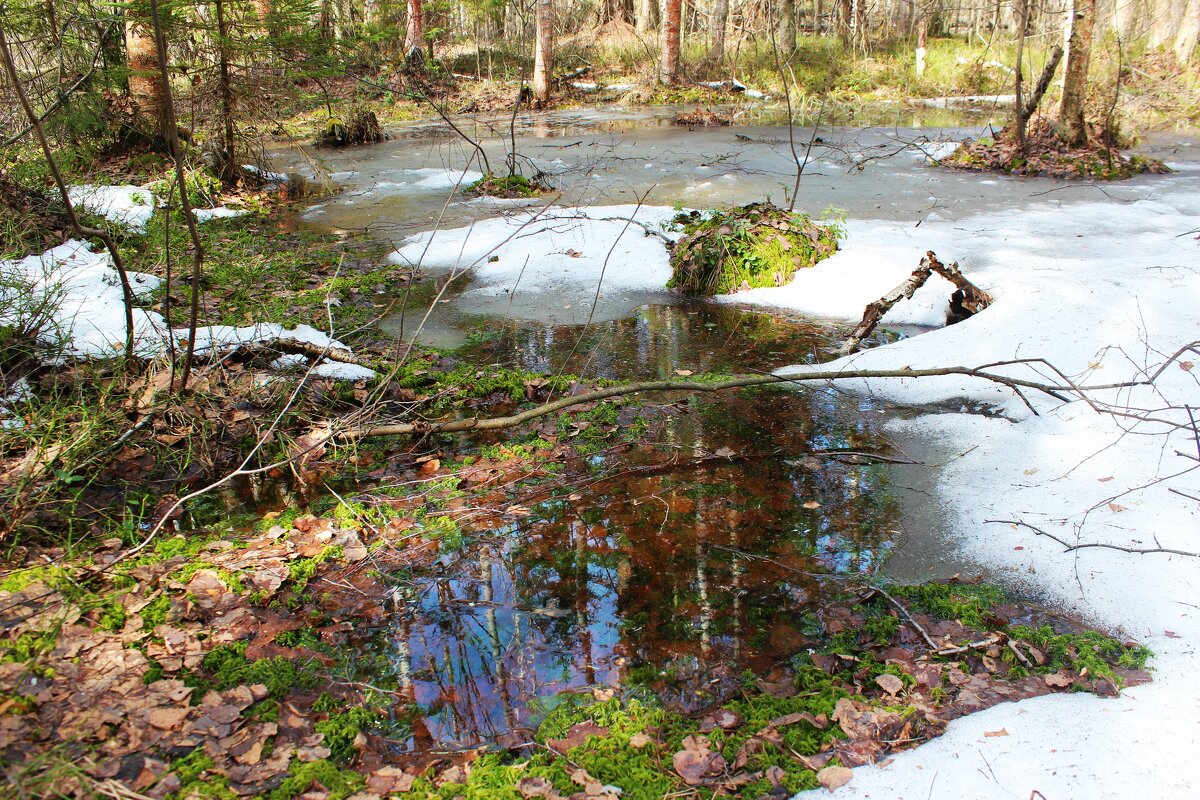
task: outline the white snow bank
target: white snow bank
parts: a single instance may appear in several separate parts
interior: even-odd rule
[[[48,344],[62,344],[62,356],[101,357],[121,352],[124,348],[126,333],[125,303],[117,274],[107,253],[94,252],[88,243],[72,240],[41,254],[14,261],[0,261],[0,274],[12,289],[0,289],[0,322],[12,322],[33,304],[49,301],[55,308],[41,337]],[[161,349],[163,320],[157,313],[135,308],[133,312],[136,351],[142,356],[150,356]],[[130,271],[129,277],[135,296],[141,296],[158,287],[159,280],[152,276]]]
[[[798,270],[792,281],[783,287],[752,289],[721,297],[720,301],[770,306],[816,315],[854,321],[861,319],[866,305],[877,300],[908,277],[917,268],[924,249],[926,226],[913,232],[911,225],[852,220],[845,224],[847,234],[838,252],[810,268]],[[884,324],[909,324],[939,327],[945,324],[953,285],[935,273],[910,299],[900,301],[884,318]],[[970,279],[986,291],[989,287],[978,282],[979,272],[971,262],[964,265]]]
[[[223,219],[239,217],[251,213],[245,209],[232,209],[225,206],[221,206],[213,208],[203,209],[197,208],[192,211],[197,222],[202,223],[215,219]]]
[[[603,291],[662,290],[671,274],[668,255],[662,239],[647,234],[642,224],[657,229],[679,212],[671,208],[623,205],[605,207],[532,209],[454,229],[423,233],[410,238],[389,258],[397,263],[475,271],[470,293],[494,295],[510,291],[519,284],[521,292],[551,292],[559,288],[595,287],[603,275]]]
[[[138,232],[142,232],[153,215],[156,204],[156,197],[146,187],[133,185],[77,185],[68,187],[68,197],[74,206],[93,213]]]
[[[412,169],[398,170],[386,173],[387,177],[394,180],[374,183],[363,188],[367,190],[376,189],[414,189],[427,191],[452,189],[458,187],[465,188],[483,177],[482,173],[470,170],[451,170],[436,168],[418,168]]]
[[[836,797],[899,800],[937,798],[1073,798],[1200,797],[1200,777],[1191,766],[1200,737],[1200,683],[1195,680],[1196,645],[1200,638],[1200,559],[1168,554],[1132,554],[1096,548],[1071,551],[1026,529],[988,520],[1020,520],[1071,542],[1099,542],[1134,548],[1164,547],[1200,553],[1200,475],[1194,431],[1099,413],[1080,400],[1064,404],[1030,391],[1028,398],[1042,413],[1037,417],[1011,392],[976,379],[948,378],[857,381],[854,390],[907,403],[999,407],[1008,419],[942,412],[894,424],[905,432],[945,444],[947,455],[936,484],[960,550],[955,559],[976,564],[997,581],[1069,611],[1121,637],[1136,639],[1154,650],[1154,682],[1107,700],[1088,695],[1058,695],[998,706],[952,723],[944,736],[877,767],[862,767]],[[858,299],[874,299],[911,272],[926,249],[960,262],[967,276],[994,294],[997,303],[968,321],[828,364],[873,369],[983,364],[1013,358],[1046,358],[1077,382],[1099,384],[1134,380],[1200,335],[1200,244],[1187,233],[1200,215],[1200,178],[1177,176],[1128,186],[1143,198],[1133,203],[1050,203],[955,221],[929,220],[919,228],[890,222],[853,222],[845,251],[821,266],[844,266],[844,283],[872,281],[853,302],[829,275],[812,277],[809,298],[796,286],[756,292],[760,301],[786,297],[788,303],[850,318]],[[1188,427],[1184,405],[1200,401],[1200,366],[1170,364],[1154,387],[1091,391],[1092,400],[1124,408],[1163,409],[1153,415]],[[1005,372],[1055,382],[1046,368],[1009,366]]]
[[[12,324],[33,304],[47,302],[53,310],[41,338],[48,344],[60,347],[60,357],[107,357],[123,352],[126,335],[125,303],[119,279],[108,252],[94,252],[89,243],[73,240],[43,253],[18,260],[0,260],[0,324]],[[294,341],[324,348],[348,349],[344,344],[305,324],[289,329],[277,324],[260,324],[246,327],[204,326],[197,330],[196,349],[199,353],[217,347],[282,340]],[[156,312],[134,307],[135,353],[141,357],[151,358],[168,350],[170,339],[164,319]],[[323,363],[313,373],[352,381],[372,377],[375,372],[358,366],[340,372],[334,367]],[[135,298],[143,298],[160,284],[158,277],[136,272],[127,272]],[[187,334],[186,330],[174,330],[173,334],[177,349]]]
[[[243,164],[242,166],[245,171],[251,174],[259,177],[264,181],[268,183],[283,184],[288,182],[289,178],[288,174],[274,172],[252,164]]]

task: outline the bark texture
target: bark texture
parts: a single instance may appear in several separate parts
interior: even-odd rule
[[[1096,11],[1096,0],[1074,0],[1072,6],[1063,91],[1058,120],[1057,133],[1062,141],[1071,146],[1082,145],[1086,139],[1085,110],[1089,65]]]
[[[553,67],[553,0],[537,0],[536,22],[535,59],[533,74],[533,92],[535,101],[541,105],[549,101],[551,89],[551,74]]]
[[[662,50],[662,60],[660,80],[663,84],[674,84],[678,77],[681,37],[681,18],[682,0],[665,0],[664,7]]]
[[[135,14],[133,8],[128,8],[125,13],[125,39],[127,58],[129,95],[140,112],[151,122],[155,133],[161,134],[164,129],[165,110],[163,86],[158,69],[157,49],[151,25],[143,18]]]

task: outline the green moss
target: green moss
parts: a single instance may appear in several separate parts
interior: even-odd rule
[[[358,707],[339,713],[332,713],[326,720],[316,723],[315,728],[318,732],[324,734],[323,745],[330,749],[332,759],[340,763],[349,763],[357,753],[354,743],[359,733],[380,724],[385,718],[377,712],[368,708]]]
[[[58,588],[65,583],[69,583],[69,574],[64,568],[55,566],[38,566],[13,571],[0,580],[0,591],[4,592],[13,593],[21,591],[34,583],[40,582],[51,588]]]
[[[289,574],[288,579],[294,591],[299,592],[305,588],[309,580],[314,577],[320,565],[328,561],[339,558],[343,555],[343,548],[339,546],[327,546],[317,556],[296,559],[288,563]],[[343,507],[339,505],[339,510]]]
[[[237,795],[230,790],[227,778],[211,771],[214,766],[213,760],[207,756],[203,747],[198,747],[190,753],[172,763],[172,770],[180,780],[180,789],[169,797],[173,800],[181,800],[185,798],[208,798],[212,800],[236,800]]]
[[[1094,631],[1058,634],[1048,624],[1034,628],[1023,626],[1014,626],[1008,633],[1015,640],[1026,642],[1036,647],[1046,655],[1047,663],[1037,672],[1055,672],[1065,668],[1087,676],[1116,679],[1112,664],[1129,669],[1143,669],[1153,653],[1143,646],[1127,646],[1101,633]]]
[[[499,197],[504,198],[535,197],[547,189],[539,183],[520,175],[496,176],[489,173],[468,186],[464,192],[469,195]]]
[[[209,677],[192,676],[184,681],[201,689],[213,688],[226,689],[239,685],[264,684],[272,698],[281,699],[295,689],[310,690],[318,684],[318,676],[311,663],[297,662],[281,656],[251,661],[245,657],[246,643],[220,646],[209,652],[200,664]]]
[[[730,293],[747,288],[780,286],[790,281],[798,269],[812,266],[835,252],[844,232],[838,224],[819,224],[804,214],[788,212],[766,203],[757,203],[736,208],[728,212],[693,213],[676,217],[675,224],[682,228],[684,236],[672,246],[671,259],[673,273],[667,287],[680,289],[686,294],[704,296]]]
[[[141,610],[144,631],[152,631],[158,626],[164,623],[171,607],[171,601],[168,595],[164,594],[157,597]]]
[[[913,610],[933,615],[946,620],[957,620],[966,625],[979,629],[988,629],[987,618],[993,608],[1007,599],[1001,587],[985,584],[972,584],[931,582],[919,585],[893,587],[890,591],[898,597],[906,601]]]
[[[291,800],[309,790],[314,784],[318,784],[327,791],[329,800],[342,800],[365,787],[365,778],[354,771],[340,769],[328,759],[305,763],[293,762],[288,775],[280,785],[266,796],[271,800]]]
[[[21,663],[28,663],[51,651],[55,646],[57,639],[57,631],[50,631],[41,633],[28,631],[14,638],[0,640],[0,663],[10,662]]]

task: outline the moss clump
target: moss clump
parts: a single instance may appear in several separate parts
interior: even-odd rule
[[[890,591],[898,597],[907,601],[912,609],[947,620],[956,620],[965,625],[982,630],[988,628],[987,619],[993,608],[1006,600],[1005,592],[999,586],[984,584],[967,584],[952,582],[931,582],[919,585],[892,587]]]
[[[191,685],[204,689],[211,688],[226,689],[239,685],[264,684],[272,698],[281,699],[295,689],[311,689],[317,685],[319,678],[312,666],[304,662],[299,663],[280,656],[252,661],[245,658],[246,642],[216,648],[205,656],[201,664],[203,670],[211,676],[207,678],[194,676],[184,681]],[[198,696],[203,695],[202,691],[193,694]]]
[[[345,120],[337,117],[329,117],[315,142],[319,146],[338,147],[379,142],[387,138],[374,111],[363,108],[354,108]]]
[[[339,713],[332,713],[326,720],[315,723],[315,729],[324,735],[323,744],[330,750],[331,758],[338,763],[349,763],[357,753],[355,741],[359,733],[381,723],[384,719],[382,715],[368,708],[358,707]]]
[[[291,800],[309,790],[314,784],[318,784],[326,790],[329,800],[341,800],[365,788],[365,778],[356,772],[340,769],[328,759],[304,763],[294,762],[289,772],[289,776],[275,789],[266,796],[271,800]]]
[[[938,164],[965,170],[1028,176],[1042,176],[1068,179],[1123,180],[1144,173],[1163,174],[1171,171],[1162,161],[1137,155],[1126,156],[1118,150],[1122,144],[1119,134],[1107,132],[1094,125],[1089,125],[1087,142],[1077,147],[1068,146],[1059,139],[1052,122],[1041,117],[1029,125],[1023,151],[1011,126],[1003,129],[994,140],[990,136],[966,142]]]
[[[536,197],[549,189],[540,180],[527,178],[523,176],[514,174],[503,176],[488,174],[466,187],[465,193],[474,196],[486,196],[504,198]]]
[[[803,214],[789,212],[768,203],[755,203],[723,212],[681,214],[673,220],[685,235],[672,246],[671,259],[673,274],[667,286],[681,290],[684,294],[698,296],[732,293],[743,289],[780,286],[791,280],[797,270],[812,266],[835,252],[845,232],[836,224],[820,224]]]
[[[1042,625],[1035,628],[1024,626],[1014,626],[1009,632],[1013,639],[1020,640],[1036,647],[1044,653],[1047,663],[1037,671],[1054,672],[1067,669],[1086,675],[1117,680],[1112,665],[1127,669],[1142,669],[1152,654],[1147,648],[1135,645],[1126,645],[1095,631],[1085,631],[1078,633],[1058,633],[1049,625]]]
[[[182,798],[204,798],[214,800],[236,800],[237,796],[230,790],[226,777],[209,771],[215,766],[213,760],[207,756],[204,747],[198,747],[172,764],[172,770],[180,780],[180,789],[169,797],[175,800]]]

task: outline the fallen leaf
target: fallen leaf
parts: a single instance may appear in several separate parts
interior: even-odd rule
[[[590,736],[606,737],[609,733],[608,728],[600,726],[591,720],[586,720],[571,727],[562,739],[548,739],[546,745],[559,752],[564,753],[573,748],[584,744]]]
[[[1112,512],[1118,513],[1127,510],[1127,507],[1121,505],[1116,503],[1109,503],[1108,507]]]
[[[640,749],[648,745],[653,741],[649,736],[642,732],[634,734],[629,741],[630,746],[636,749]]]
[[[890,695],[895,696],[902,690],[904,685],[902,679],[890,673],[885,673],[876,677],[875,681],[877,685]]]
[[[1061,672],[1049,674],[1042,677],[1047,686],[1054,688],[1064,688],[1071,685],[1073,679]]]
[[[695,786],[704,784],[715,778],[719,777],[725,772],[726,764],[724,757],[718,752],[712,751],[710,743],[706,737],[691,735],[682,740],[684,749],[674,754],[672,761],[674,769],[687,784]]]
[[[1113,480],[1113,476],[1109,475],[1111,476],[1097,478],[1098,482],[1107,482]]]
[[[1024,470],[1023,474],[1029,476],[1036,474],[1040,471],[1038,468],[1032,468]]]
[[[1179,365],[1182,370],[1187,371],[1191,371],[1194,367],[1194,363],[1191,361],[1182,361]]]
[[[803,503],[802,507],[809,510],[817,509],[821,507],[820,503],[816,501],[808,501]]]
[[[1004,727],[1000,729],[995,731],[985,731],[984,736],[989,738],[1000,737],[1006,737],[1010,735]]]
[[[596,700],[603,702],[612,699],[615,695],[615,690],[610,687],[595,687],[592,693]]]
[[[554,789],[552,784],[548,779],[538,776],[525,776],[516,781],[514,786],[521,794],[524,798],[541,797],[546,797],[554,793]]]
[[[684,369],[678,369],[674,371],[677,376],[687,377],[693,375],[693,371]]]
[[[853,776],[852,770],[841,766],[830,766],[822,769],[817,773],[817,779],[820,784],[828,790],[831,791],[844,785],[850,781]]]

